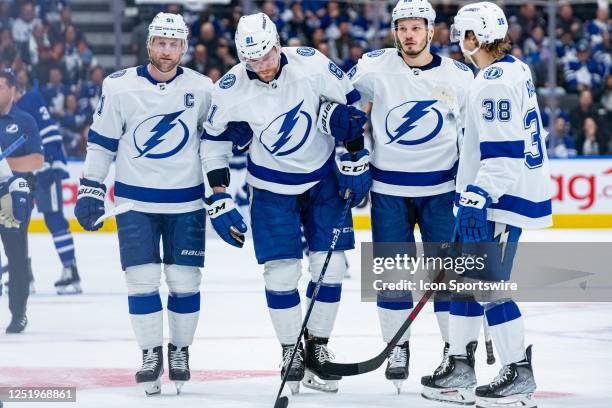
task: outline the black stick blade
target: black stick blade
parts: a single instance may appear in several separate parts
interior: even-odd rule
[[[278,398],[275,403],[274,408],[287,408],[289,403],[288,397],[287,396],[283,396],[279,398]]]

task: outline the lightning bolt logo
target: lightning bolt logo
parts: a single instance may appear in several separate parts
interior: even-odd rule
[[[415,123],[429,112],[428,108],[434,104],[437,100],[431,100],[427,101],[417,101],[412,108],[405,113],[402,118],[405,119],[403,123],[394,130],[395,136],[392,136],[390,140],[386,143],[391,144],[403,136],[416,127]]]
[[[152,135],[147,141],[143,143],[144,148],[142,150],[137,148],[140,154],[136,157],[142,157],[165,140],[164,136],[177,125],[177,123],[173,123],[177,117],[181,115],[185,111],[183,110],[164,115],[162,117],[159,121],[151,130]]]
[[[498,238],[499,245],[501,249],[501,262],[503,263],[506,253],[506,249],[508,242],[509,236],[509,232],[505,225],[496,223],[494,237],[497,241]]]
[[[275,143],[271,146],[272,148],[271,153],[274,154],[280,150],[289,140],[291,137],[291,133],[293,129],[298,121],[301,107],[304,101],[302,101],[292,109],[286,113],[282,124],[278,132],[279,137]]]

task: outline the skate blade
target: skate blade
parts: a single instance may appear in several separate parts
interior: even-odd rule
[[[70,285],[62,286],[56,286],[56,291],[58,295],[73,295],[82,294],[82,289],[80,285],[81,284],[68,284]]]
[[[429,400],[451,403],[459,405],[475,405],[475,397],[473,389],[469,388],[442,388],[440,389],[428,387],[423,387],[421,394],[422,397]]]
[[[306,387],[318,391],[330,393],[334,393],[338,392],[338,380],[323,380],[316,376],[317,375],[307,369],[302,383]]]
[[[183,387],[184,383],[184,381],[174,381],[175,387],[176,387],[176,391],[177,395],[180,395],[182,387]]]
[[[162,380],[158,379],[156,381],[139,383],[143,386],[143,387],[147,396],[151,396],[160,394],[161,392],[161,381]]]
[[[290,390],[292,395],[295,395],[299,393],[300,387],[300,382],[298,381],[287,381],[286,383]]]
[[[521,394],[515,395],[499,398],[488,398],[478,397],[476,400],[476,408],[505,408],[510,407],[533,408],[537,408],[537,403],[532,393],[527,394]]]
[[[395,387],[398,395],[402,394],[401,393],[401,390],[404,380],[392,380],[393,384]]]

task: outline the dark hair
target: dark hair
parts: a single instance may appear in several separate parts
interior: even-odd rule
[[[14,87],[16,83],[15,77],[13,73],[9,70],[0,70],[0,78],[4,78],[10,87]]]

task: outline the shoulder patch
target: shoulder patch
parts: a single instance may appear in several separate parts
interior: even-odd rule
[[[125,70],[120,70],[113,73],[109,75],[109,78],[118,78],[124,75],[127,71],[127,70],[123,69]]]
[[[233,74],[228,74],[219,80],[219,87],[222,89],[228,89],[232,87],[235,84],[236,80],[236,76]]]
[[[491,80],[496,79],[502,76],[503,74],[503,69],[499,67],[495,66],[488,68],[483,75],[484,79]]]
[[[344,75],[344,73],[341,68],[338,67],[335,63],[331,62],[329,62],[329,69],[331,73],[339,79],[342,79]]]
[[[386,51],[385,49],[381,49],[373,51],[367,53],[366,56],[373,58],[383,55]]]
[[[454,60],[454,64],[460,69],[464,71],[468,71],[470,70],[468,66],[458,61]]]
[[[313,56],[315,53],[315,52],[314,48],[308,47],[299,47],[296,51],[299,55],[309,57],[309,56]]]
[[[351,79],[353,78],[357,71],[357,65],[356,65],[352,67],[347,74],[348,78]]]

